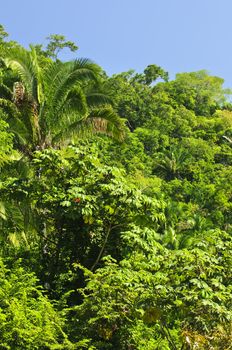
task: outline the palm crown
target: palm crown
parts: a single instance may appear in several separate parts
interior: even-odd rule
[[[14,83],[12,91],[7,86],[1,85],[2,95],[5,98],[0,98],[0,105],[7,110],[9,116],[8,121],[12,130],[17,136],[20,144],[30,150],[37,149],[41,149],[89,132],[101,132],[120,139],[122,138],[125,130],[124,121],[115,113],[110,104],[109,98],[98,90],[100,73],[100,68],[94,63],[87,59],[79,59],[63,63],[59,61],[48,61],[43,68],[41,66],[35,48],[31,46],[30,52],[22,48],[12,49],[4,60],[5,65],[12,69],[19,80]]]

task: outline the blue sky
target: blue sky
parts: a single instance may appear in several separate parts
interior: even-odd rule
[[[156,64],[162,66],[173,78],[176,73],[206,69],[213,75],[219,76],[225,79],[225,87],[232,87],[232,0],[226,0],[81,0],[42,0],[38,1],[28,0],[12,1],[1,3],[0,21],[10,35],[10,39],[15,40],[26,46],[30,43],[46,43],[45,38],[50,34],[63,34],[70,40],[76,42],[80,49],[75,55],[79,57],[87,57],[92,59],[103,67],[109,75],[131,69],[141,72],[149,64]],[[67,53],[63,55],[64,59],[74,58],[73,54]]]

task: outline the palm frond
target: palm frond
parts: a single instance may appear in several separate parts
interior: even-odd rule
[[[4,84],[1,83],[0,86],[0,94],[1,98],[2,98],[6,99],[11,100],[13,95],[12,92],[12,90]]]
[[[7,66],[16,72],[16,73],[24,84],[26,88],[27,93],[32,96],[37,102],[38,98],[38,94],[37,87],[39,78],[38,75],[38,66],[36,58],[36,54],[35,50],[29,51],[21,47],[12,49],[7,53],[7,58],[5,58],[5,62]]]
[[[90,113],[86,121],[92,125],[94,134],[95,133],[102,133],[107,135],[119,141],[122,141],[126,135],[126,131],[125,120],[119,117],[117,113],[110,107],[106,107],[106,108],[97,109],[93,109]]]
[[[0,99],[0,106],[8,115],[13,117],[16,116],[16,118],[19,114],[19,112],[14,103],[7,99],[1,98]]]
[[[19,144],[26,145],[27,145],[30,143],[32,143],[32,141],[30,138],[30,133],[28,129],[22,120],[18,118],[10,118],[8,119],[9,127],[9,132],[13,133],[16,137],[17,141],[18,139]]]
[[[126,134],[125,120],[121,118],[114,112],[112,108],[108,107],[106,108],[96,109],[91,111],[86,118],[77,120],[63,128],[61,132],[57,133],[53,138],[53,143],[56,143],[66,139],[73,140],[80,138],[85,138],[94,134],[103,134],[111,137],[119,141],[123,140]]]
[[[41,103],[43,99],[42,82],[41,75],[41,71],[38,62],[36,49],[31,45],[30,44],[31,51],[30,53],[32,65],[33,67],[34,77],[32,81],[32,95],[36,101],[36,102]]]
[[[92,92],[86,96],[87,103],[89,108],[96,108],[102,106],[109,105],[112,103],[112,99],[104,93]]]
[[[79,139],[87,138],[93,135],[93,131],[90,123],[84,122],[81,120],[79,120],[68,125],[61,131],[55,134],[52,139],[52,144],[67,144],[71,142],[75,142]]]
[[[66,101],[64,101],[63,110],[66,112],[68,112],[68,114],[79,113],[83,116],[86,115],[88,108],[86,100],[86,97],[83,91],[80,87],[75,87],[68,92],[66,99]]]
[[[87,59],[79,59],[79,60],[63,63],[59,62],[49,66],[45,73],[45,84],[47,101],[47,106],[45,111],[47,120],[48,123],[53,124],[57,122],[60,115],[63,111],[65,104],[71,104],[71,95],[77,100],[74,95],[73,91],[78,89],[86,80],[97,80],[97,76],[98,68],[93,62]],[[80,91],[79,93],[76,95],[80,95]]]
[[[97,80],[97,72],[96,65],[87,59],[81,59],[75,61],[67,62],[60,65],[60,72],[56,79],[56,83],[55,88],[56,88],[56,92],[53,97],[53,106],[57,105],[61,101],[63,100],[69,90],[75,86],[80,85],[87,80]]]
[[[51,120],[54,121],[52,125],[48,125],[47,128],[49,128],[50,134],[54,136],[58,133],[62,134],[64,130],[66,130],[68,126],[78,121],[78,123],[86,117],[88,110],[85,94],[83,92],[79,87],[75,87],[75,88],[69,91],[66,99],[60,109],[58,117],[56,120],[51,116]]]

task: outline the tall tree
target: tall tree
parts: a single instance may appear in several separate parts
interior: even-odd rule
[[[50,41],[49,42],[46,48],[46,52],[45,50],[46,55],[52,58],[57,59],[57,57],[59,53],[62,49],[67,48],[74,52],[78,50],[78,46],[74,43],[66,40],[65,36],[56,34],[53,34],[46,38]]]

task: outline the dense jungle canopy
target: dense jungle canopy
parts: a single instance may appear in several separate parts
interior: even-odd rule
[[[76,52],[78,47],[61,35],[50,35],[47,47],[36,44],[26,49],[16,42],[8,41],[4,28],[0,25],[0,349],[40,349],[139,350],[232,349],[232,105],[230,101],[231,91],[223,89],[223,78],[210,75],[206,70],[177,74],[175,80],[169,80],[168,73],[154,63],[144,68],[143,73],[128,71],[109,77],[100,66],[89,59],[76,56],[76,60],[64,62],[59,57],[59,53],[64,47]]]

